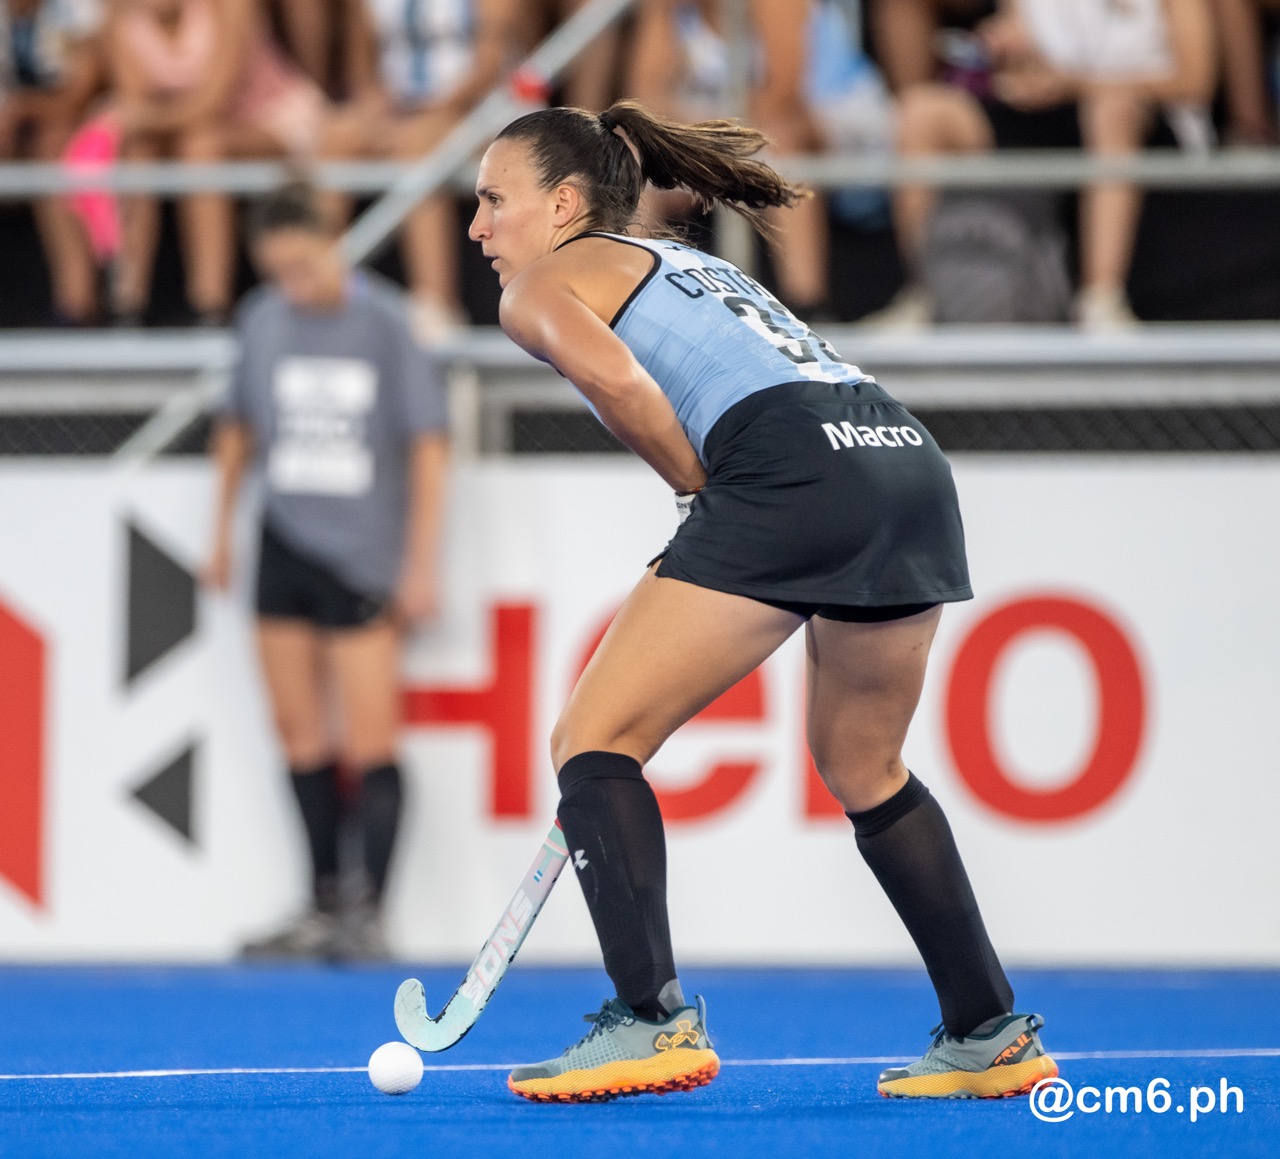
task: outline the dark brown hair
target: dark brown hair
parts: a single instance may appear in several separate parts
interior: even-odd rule
[[[250,243],[255,242],[263,235],[279,230],[294,229],[328,236],[334,231],[323,209],[318,191],[309,180],[297,176],[271,192],[257,199],[251,204],[247,216],[247,232]]]
[[[742,215],[763,235],[769,232],[763,211],[770,207],[789,207],[810,194],[788,183],[768,165],[753,158],[769,141],[760,131],[730,119],[687,124],[656,115],[637,100],[617,101],[600,117],[579,108],[551,108],[527,114],[510,123],[496,138],[526,142],[545,189],[570,180],[579,186],[588,205],[590,227],[608,232],[623,232],[632,221],[646,180],[661,189],[681,188],[690,192],[703,211],[721,203]]]

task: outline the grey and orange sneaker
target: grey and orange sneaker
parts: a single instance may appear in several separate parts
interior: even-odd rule
[[[717,1074],[721,1065],[706,1032],[706,1006],[700,995],[695,1006],[682,1005],[661,1022],[642,1019],[617,997],[606,1001],[599,1012],[585,1017],[593,1024],[591,1030],[558,1058],[512,1070],[507,1087],[518,1095],[539,1102],[598,1102],[645,1093],[665,1094],[708,1084]]]
[[[277,932],[245,943],[240,951],[246,960],[266,961],[301,959],[331,959],[339,927],[339,919],[337,913],[314,907],[299,915]]]
[[[933,1043],[919,1061],[903,1068],[890,1068],[879,1074],[878,1091],[888,1097],[941,1098],[1004,1097],[1026,1093],[1037,1081],[1058,1075],[1058,1065],[1045,1053],[1037,1032],[1045,1023],[1039,1014],[1009,1014],[984,1024],[968,1035],[956,1038],[935,1026]]]

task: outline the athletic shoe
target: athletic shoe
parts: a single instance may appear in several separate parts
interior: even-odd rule
[[[934,1027],[935,1038],[921,1060],[904,1068],[887,1069],[879,1075],[878,1090],[883,1096],[931,1098],[1007,1097],[1027,1092],[1040,1080],[1058,1075],[1058,1065],[1045,1053],[1036,1031],[1045,1024],[1040,1015],[1010,1014],[983,1024],[981,1032],[955,1038],[940,1027]],[[994,1028],[983,1031],[992,1022]]]
[[[339,916],[329,911],[313,908],[305,912],[274,934],[245,943],[242,949],[242,956],[248,959],[327,959],[332,957],[339,928]]]
[[[882,330],[887,332],[912,333],[921,331],[933,326],[934,314],[933,303],[927,291],[918,284],[906,284],[887,305],[858,319],[856,323],[860,328]]]
[[[389,960],[390,955],[384,935],[380,907],[371,899],[363,899],[350,905],[343,911],[330,945],[330,955],[336,960],[346,962],[372,962]]]
[[[1123,289],[1104,287],[1087,287],[1080,291],[1075,300],[1074,315],[1080,328],[1086,331],[1103,333],[1132,330],[1141,324],[1134,314]]]
[[[593,1028],[559,1058],[514,1069],[508,1079],[509,1088],[520,1096],[539,1102],[605,1102],[617,1097],[693,1089],[712,1081],[721,1065],[705,1030],[706,1012],[704,1000],[698,995],[695,1006],[681,1006],[662,1021],[650,1021],[639,1017],[618,998],[607,1000],[597,1014],[585,1016]]]

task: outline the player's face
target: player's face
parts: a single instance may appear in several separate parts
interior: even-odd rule
[[[554,249],[558,222],[556,192],[540,188],[538,173],[524,143],[512,140],[499,140],[489,147],[481,160],[476,189],[479,204],[469,230],[470,239],[479,242],[504,288],[525,266]]]
[[[254,259],[264,278],[273,283],[291,305],[304,310],[320,310],[331,309],[341,304],[344,294],[345,270],[333,239],[313,231],[299,228],[285,228],[263,233],[254,244]]]

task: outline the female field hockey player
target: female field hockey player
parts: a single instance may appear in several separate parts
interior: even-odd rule
[[[878,1089],[887,1096],[1008,1096],[1058,1072],[1037,1038],[1040,1016],[1013,1013],[1013,994],[988,937],[947,821],[926,787],[906,769],[900,756],[943,603],[971,598],[960,517],[949,465],[921,423],[740,270],[679,243],[627,236],[645,180],[733,208],[759,227],[766,208],[793,205],[802,194],[754,156],[767,141],[756,130],[723,120],[686,126],[625,100],[598,116],[570,107],[533,112],[505,128],[481,159],[471,234],[500,277],[502,327],[521,346],[569,378],[604,424],[673,487],[688,517],[624,603],[561,713],[550,744],[562,794],[558,813],[617,996],[605,1002],[588,1033],[556,1060],[515,1069],[508,1086],[531,1100],[577,1101],[696,1087],[713,1079],[720,1065],[707,1035],[704,1003],[687,1004],[676,976],[667,915],[664,833],[659,808],[641,769],[675,730],[760,664],[802,624],[807,634],[807,736],[818,770],[852,821],[857,846],[912,935],[937,991],[943,1024],[921,1061],[881,1073]]]

